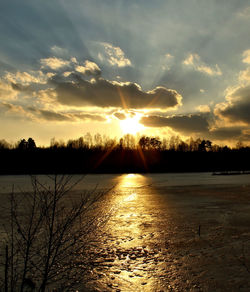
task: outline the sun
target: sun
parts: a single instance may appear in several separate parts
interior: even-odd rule
[[[142,115],[138,114],[134,115],[136,116],[126,118],[126,119],[120,121],[120,126],[123,133],[124,134],[131,134],[135,135],[136,134],[144,129],[144,126],[138,121],[140,120]]]

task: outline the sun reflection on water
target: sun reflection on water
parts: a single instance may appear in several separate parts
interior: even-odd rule
[[[125,202],[130,201],[132,201],[136,199],[137,195],[137,193],[132,193],[132,194],[125,198],[124,200]]]
[[[131,173],[126,175],[127,178],[135,177],[139,174],[135,174]]]
[[[99,247],[100,249],[98,263],[98,275],[103,274],[104,276],[98,279],[100,291],[160,291],[162,280],[159,276],[163,274],[165,270],[164,257],[161,250],[162,246],[163,233],[161,221],[162,216],[159,212],[160,200],[152,186],[152,182],[150,176],[138,174],[124,174],[119,176],[115,190],[115,195],[112,202],[116,208],[102,233],[102,238]],[[164,229],[166,225],[164,221]]]
[[[128,174],[120,175],[118,184],[119,188],[137,188],[142,186],[146,184],[147,182],[147,178],[144,176],[140,174],[133,174],[132,173]]]
[[[110,269],[110,277],[122,291],[153,291],[153,280],[152,274],[154,270],[154,257],[158,252],[153,251],[148,245],[152,237],[154,230],[152,223],[154,219],[151,215],[152,211],[151,199],[152,195],[149,187],[151,182],[148,177],[140,174],[126,174],[120,176],[116,191],[119,192],[119,206],[116,213],[110,221],[108,225],[109,236],[111,244],[109,242],[108,249],[113,242],[116,255],[116,259],[113,265]]]

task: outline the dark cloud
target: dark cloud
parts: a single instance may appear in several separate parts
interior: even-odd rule
[[[115,114],[114,112],[114,116],[118,118],[119,120],[123,120],[126,119],[126,115],[123,113],[116,112]]]
[[[55,91],[59,102],[66,105],[83,106],[115,107],[119,107],[136,109],[143,108],[159,108],[164,109],[173,108],[181,104],[182,97],[174,90],[163,87],[157,87],[151,91],[146,92],[141,90],[140,86],[135,83],[129,82],[124,83],[116,82],[112,82],[101,78],[90,81],[83,80],[79,75],[74,74],[77,79],[77,82],[61,82],[57,79],[52,79],[52,81],[56,86]]]
[[[185,134],[197,134],[208,139],[224,141],[229,140],[240,140],[238,139],[247,140],[249,135],[244,134],[245,127],[223,127],[219,128],[209,129],[208,118],[211,122],[211,117],[207,114],[193,114],[191,115],[182,115],[166,117],[156,115],[154,116],[143,117],[140,121],[143,124],[148,127],[169,127],[178,132]]]
[[[15,109],[15,106],[9,103],[3,102],[0,103],[0,108],[4,109],[11,110]]]
[[[95,121],[102,122],[106,121],[106,117],[105,119],[103,116],[95,114],[79,113],[81,114],[71,114],[75,117],[79,119],[84,121],[86,120],[90,120]]]
[[[72,121],[72,118],[69,116],[65,114],[58,113],[46,110],[38,110],[38,112],[43,119],[50,121]]]
[[[179,115],[167,117],[159,116],[152,116],[144,117],[139,121],[143,124],[148,127],[170,127],[175,130],[179,132],[186,133],[200,133],[207,132],[209,127],[208,120],[208,116],[204,114],[192,114],[190,115]]]
[[[52,111],[40,109],[37,109],[33,107],[29,107],[25,110],[28,112],[33,114],[32,115],[37,118],[49,121],[72,121],[72,118],[66,114],[62,113],[59,113]]]
[[[37,118],[49,121],[68,122],[75,122],[79,120],[85,121],[89,120],[93,121],[97,121],[102,122],[107,120],[103,117],[103,116],[95,114],[81,113],[63,113],[46,110],[33,108],[34,107],[29,107],[28,109],[27,107],[27,112],[31,112]]]
[[[227,102],[225,103],[218,104],[216,107],[215,114],[217,114],[222,117],[226,118],[233,122],[243,122],[249,124],[250,124],[250,85],[247,86],[238,88],[232,93],[230,95]]]
[[[74,112],[73,113],[57,112],[50,110],[39,109],[34,107],[25,107],[18,105],[13,104],[4,102],[0,102],[0,111],[3,112],[16,113],[21,117],[25,117],[25,119],[32,120],[39,120],[59,122],[73,122],[88,121],[105,122],[106,120],[107,119],[103,116],[98,114],[82,113],[78,113]]]
[[[31,91],[31,90],[30,86],[26,86],[18,83],[15,83],[11,82],[11,85],[12,89],[17,90],[15,91],[26,92]]]
[[[228,140],[240,138],[242,134],[242,128],[238,127],[222,127],[224,128],[219,128],[212,130],[209,132],[209,136],[211,139],[222,140]]]

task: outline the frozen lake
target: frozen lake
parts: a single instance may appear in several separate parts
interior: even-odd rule
[[[88,175],[79,182],[75,188],[79,192],[86,190],[113,188],[108,202],[109,208],[113,208],[113,213],[97,237],[90,250],[93,256],[92,267],[92,272],[85,281],[88,291],[226,291],[250,291],[249,271],[250,265],[250,175],[215,176],[210,173],[181,173],[179,174],[144,174]],[[0,190],[2,194],[11,192],[12,185],[16,186],[14,192],[31,190],[30,177],[26,176],[0,176]],[[47,176],[38,176],[39,180],[48,185],[52,185],[52,180]],[[81,176],[73,176],[73,181],[77,181]],[[100,207],[105,210],[105,203]]]
[[[129,177],[132,185],[136,183],[137,187],[141,184],[149,184],[155,187],[187,186],[198,185],[243,185],[250,184],[250,174],[240,175],[212,175],[212,173],[155,173],[153,174],[100,174],[88,175],[82,178],[77,185],[76,184],[75,190],[90,190],[96,187],[103,189],[118,185],[125,177]],[[0,177],[0,193],[11,192],[13,184],[17,193],[20,190],[27,191],[32,190],[30,175],[5,175]],[[53,176],[50,177],[46,175],[38,175],[37,178],[42,182],[48,185],[52,185]],[[82,177],[78,175],[72,175],[72,181],[77,181]]]

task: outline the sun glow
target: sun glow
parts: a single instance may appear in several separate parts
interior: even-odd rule
[[[133,135],[144,129],[144,127],[143,125],[139,123],[140,118],[141,120],[141,115],[139,114],[134,115],[136,116],[126,118],[126,119],[120,121],[120,126],[123,133],[124,134],[133,134]]]

